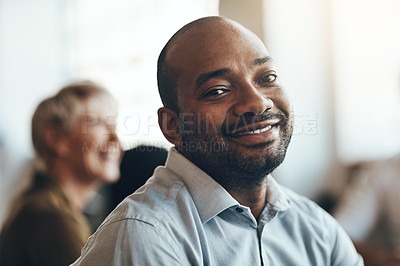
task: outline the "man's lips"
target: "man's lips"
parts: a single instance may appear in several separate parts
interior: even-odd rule
[[[241,136],[250,135],[260,134],[268,131],[272,129],[272,128],[280,123],[280,119],[269,119],[271,120],[267,120],[252,124],[236,129],[232,130],[234,131],[228,133],[227,135],[233,137],[237,137]]]
[[[250,135],[255,135],[264,133],[274,129],[278,129],[279,125],[285,127],[286,122],[287,118],[283,113],[276,113],[266,112],[260,115],[241,115],[236,118],[235,121],[228,122],[228,118],[226,121],[219,129],[220,133],[230,137]]]
[[[234,129],[230,132],[226,132],[226,136],[230,138],[235,142],[240,143],[244,145],[257,145],[261,144],[272,143],[279,138],[280,131],[280,127],[284,121],[279,118],[275,117],[276,118],[271,118],[266,120],[260,121],[254,123],[243,125],[243,124],[238,128],[231,128]]]

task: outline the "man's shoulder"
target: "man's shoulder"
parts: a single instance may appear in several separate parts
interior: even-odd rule
[[[150,257],[142,255],[153,253],[167,252],[173,258],[177,256],[178,248],[180,242],[185,235],[191,235],[197,224],[195,223],[191,227],[187,225],[186,221],[196,216],[197,212],[193,201],[190,194],[179,177],[167,168],[161,167],[155,171],[153,176],[140,188],[137,191],[126,198],[110,214],[90,238],[82,251],[82,255],[77,265],[82,262],[89,263],[95,265],[101,263],[104,265],[113,264],[117,261],[123,260],[128,258],[141,263],[137,263],[144,266],[147,262],[142,261]],[[126,257],[118,256],[122,252]],[[184,258],[183,254],[178,256]]]
[[[282,189],[287,196],[289,201],[292,207],[293,205],[297,208],[304,208],[319,209],[318,205],[313,201],[307,197],[300,194],[287,187],[283,186],[281,186]]]
[[[99,228],[100,229],[121,221],[129,221],[149,224],[153,226],[159,226],[160,222],[167,222],[179,216],[179,212],[181,208],[191,208],[192,200],[184,184],[175,173],[164,167],[160,167],[155,172],[153,176],[140,188],[121,202],[110,214]]]
[[[305,239],[312,239],[317,242],[322,244],[326,249],[328,246],[328,250],[335,250],[339,248],[337,245],[342,242],[349,246],[352,246],[348,237],[336,220],[316,203],[304,196],[298,194],[287,188],[283,188],[283,189],[287,196],[289,201],[290,207],[286,213],[282,213],[281,220],[284,228],[293,228],[296,232],[296,234],[300,235]]]
[[[331,265],[346,265],[347,262],[352,261],[351,265],[361,265],[362,261],[356,252],[349,238],[333,217],[311,200],[304,196],[300,195],[288,188],[281,186],[281,190],[285,195],[290,207],[278,213],[276,219],[270,223],[271,228],[269,236],[271,242],[279,244],[286,239],[288,245],[292,244],[297,248],[303,246],[299,249],[305,250],[308,258],[315,258],[314,264],[318,261],[328,263]]]
[[[332,225],[336,227],[336,223],[332,216],[329,214],[316,203],[310,199],[291,190],[291,189],[284,187],[281,188],[286,194],[288,198],[290,206],[289,212],[292,215],[298,216],[302,221],[307,222],[317,227],[321,227],[322,228],[328,224]]]

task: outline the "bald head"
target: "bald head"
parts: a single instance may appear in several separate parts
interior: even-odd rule
[[[177,93],[177,79],[183,70],[181,66],[173,63],[182,58],[193,57],[192,61],[196,61],[196,53],[193,53],[194,46],[200,49],[206,49],[211,46],[220,46],[222,49],[214,49],[214,51],[223,52],[225,51],[224,47],[229,46],[229,43],[238,40],[235,36],[240,35],[246,35],[251,37],[244,40],[243,45],[245,47],[250,40],[257,42],[263,46],[260,40],[253,33],[242,26],[238,23],[223,17],[215,16],[210,17],[204,17],[189,23],[184,26],[173,35],[164,47],[161,52],[158,59],[157,74],[158,87],[160,96],[165,107],[178,112],[179,108]]]

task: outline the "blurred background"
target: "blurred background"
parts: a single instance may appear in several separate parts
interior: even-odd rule
[[[104,85],[121,102],[118,130],[124,149],[129,149],[141,144],[169,147],[158,128],[156,111],[161,106],[156,85],[156,62],[158,54],[171,35],[183,25],[199,17],[210,15],[222,15],[236,20],[253,31],[264,41],[278,68],[281,79],[292,100],[296,118],[293,138],[285,162],[274,174],[281,183],[301,194],[317,200],[322,195],[339,195],[346,180],[349,166],[357,162],[387,158],[400,152],[400,0],[211,0],[35,0],[0,0],[0,224],[11,198],[26,183],[33,151],[30,136],[30,120],[36,106],[44,98],[49,96],[71,81],[89,79]]]

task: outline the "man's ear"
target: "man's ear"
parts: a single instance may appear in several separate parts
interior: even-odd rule
[[[44,130],[44,138],[47,145],[57,157],[59,157],[64,158],[68,156],[70,152],[70,146],[67,137],[63,134],[59,130],[55,128],[49,127]]]
[[[181,146],[182,139],[182,135],[180,134],[179,125],[179,118],[178,113],[168,108],[164,107],[163,107],[158,110],[158,120],[159,126],[163,134],[169,142],[173,144],[177,147]]]

